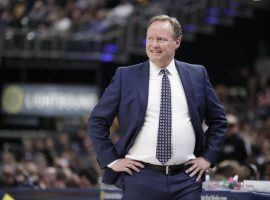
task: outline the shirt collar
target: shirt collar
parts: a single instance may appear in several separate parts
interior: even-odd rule
[[[159,73],[160,73],[161,68],[156,65],[150,60],[149,63],[150,61],[150,76],[154,76],[156,77],[160,75]],[[169,72],[169,74],[173,76],[174,75],[178,73],[175,65],[175,60],[173,59],[169,64],[169,65],[165,67]]]

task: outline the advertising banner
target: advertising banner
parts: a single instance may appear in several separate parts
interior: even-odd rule
[[[58,85],[30,84],[22,84],[18,85],[8,85],[4,86],[2,93],[2,102],[1,104],[3,113],[18,115],[22,114],[24,115],[47,116],[72,116],[88,114],[94,107],[98,100],[98,91],[96,87],[92,86]]]

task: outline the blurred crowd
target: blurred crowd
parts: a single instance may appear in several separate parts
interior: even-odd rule
[[[71,32],[85,35],[92,34],[102,33],[116,25],[121,26],[125,25],[129,16],[134,12],[134,5],[142,5],[147,4],[147,0],[91,0],[17,0],[0,0],[0,28],[18,28],[28,30],[34,30],[44,34],[55,33],[64,35]]]
[[[96,160],[94,151],[91,142],[88,137],[85,124],[83,122],[82,125],[75,133],[67,132],[60,132],[50,136],[30,138],[22,138],[21,144],[21,148],[14,148],[7,143],[3,148],[3,152],[1,152],[1,160],[0,167],[1,171],[0,182],[0,187],[13,187],[36,188],[46,189],[47,188],[64,188],[68,187],[85,188],[92,188],[97,186],[100,173]]]
[[[96,159],[96,155],[91,141],[88,136],[86,126],[87,128],[88,116],[86,116],[81,119],[81,123],[69,126],[65,128],[60,128],[64,131],[55,131],[53,134],[34,137],[22,137],[20,145],[15,145],[11,143],[7,142],[0,151],[0,188],[33,188],[37,189],[58,188],[95,188],[99,187],[100,179],[102,173]],[[120,136],[117,132],[118,128],[118,124],[115,119],[111,128],[111,138],[113,142],[117,142]],[[64,127],[62,122],[60,126]]]
[[[244,73],[244,76],[239,75],[239,79],[244,78],[245,80],[243,86],[229,87],[225,85],[217,85],[215,88],[225,108],[227,114],[228,126],[225,142],[220,158],[220,162],[212,173],[214,179],[219,179],[232,177],[238,175],[240,180],[249,179],[255,179],[270,180],[270,101],[270,80],[268,76],[260,75],[261,74],[253,75],[250,73]],[[256,74],[256,70],[252,73]]]

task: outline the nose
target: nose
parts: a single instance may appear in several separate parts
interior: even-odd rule
[[[158,47],[159,45],[159,43],[157,39],[153,40],[153,45],[154,47]]]

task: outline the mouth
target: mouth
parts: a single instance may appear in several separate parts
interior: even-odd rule
[[[162,53],[162,51],[152,50],[149,51],[153,54],[157,54],[157,55]]]

